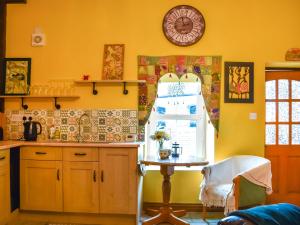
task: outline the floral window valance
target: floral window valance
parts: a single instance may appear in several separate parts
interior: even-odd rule
[[[157,95],[157,84],[161,76],[162,76],[168,73],[173,73],[180,77],[187,73],[192,73],[198,76],[201,81],[201,90],[209,117],[211,122],[218,132],[219,127],[220,107],[220,94],[221,62],[221,56],[162,56],[158,57],[148,56],[138,56],[138,80],[146,80],[146,83],[139,83],[138,115],[139,119],[139,134],[143,135],[143,129],[149,117]],[[139,138],[143,140],[143,137]]]

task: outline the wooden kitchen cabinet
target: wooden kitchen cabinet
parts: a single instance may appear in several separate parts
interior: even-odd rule
[[[10,215],[10,159],[9,150],[0,150],[0,224],[6,224]]]
[[[64,180],[63,188],[64,196],[64,212],[75,212],[98,213],[99,211],[99,185],[98,178],[99,162],[64,162],[63,168]]]
[[[60,148],[53,148],[51,152],[51,148],[29,147],[31,148],[25,148],[21,150],[20,175],[20,208],[24,210],[54,211],[62,211],[63,207],[62,192],[62,177],[62,161],[60,161],[61,157]]]
[[[98,152],[98,148],[63,148],[63,170],[64,180],[63,184],[64,202],[64,212],[78,212],[95,213],[99,213],[99,173]]]
[[[139,213],[137,208],[139,195],[137,190],[141,191],[140,178],[137,173],[137,167],[138,147],[99,147],[77,146],[54,147],[38,146],[25,146],[21,148],[20,173],[20,205],[22,210],[50,211],[55,212],[78,213],[113,214],[126,214],[138,218]],[[99,217],[98,225],[103,218]],[[130,220],[130,216],[125,218]],[[74,213],[74,217],[78,216]]]
[[[100,213],[107,213],[130,214],[136,214],[137,210],[137,148],[100,148],[99,164],[100,172]]]

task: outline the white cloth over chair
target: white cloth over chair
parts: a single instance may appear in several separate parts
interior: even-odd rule
[[[205,207],[211,207],[213,206],[218,207],[225,207],[224,212],[225,214],[238,209],[235,209],[235,205],[233,189],[233,179],[240,175],[247,179],[249,181],[253,183],[266,188],[266,194],[272,194],[271,171],[271,164],[269,160],[261,157],[256,156],[244,155],[240,155],[229,158],[219,162],[213,165],[207,166],[203,168],[204,176],[203,180],[201,184],[200,193],[200,199]]]

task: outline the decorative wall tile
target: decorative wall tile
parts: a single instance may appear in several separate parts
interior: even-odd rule
[[[88,110],[81,109],[47,110],[40,110],[37,109],[33,110],[6,110],[5,114],[6,116],[6,122],[5,137],[8,139],[16,140],[23,137],[23,116],[29,117],[30,116],[36,121],[40,122],[42,126],[42,134],[38,136],[38,140],[47,140],[49,137],[49,129],[52,125],[59,130],[61,141],[78,141],[79,125],[79,119],[83,114],[87,114],[88,117],[83,116],[81,119],[81,136],[84,141],[93,142],[126,142],[126,138],[128,134],[136,134],[138,121],[137,116],[137,110],[131,110],[98,109]]]
[[[99,141],[101,141],[105,142],[106,140],[106,134],[102,133],[104,134],[99,134]]]

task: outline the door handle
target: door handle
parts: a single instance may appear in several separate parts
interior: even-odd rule
[[[104,173],[102,169],[101,174],[101,182],[104,182]]]
[[[35,154],[40,155],[44,155],[48,153],[44,152],[35,152]]]
[[[84,153],[74,153],[75,156],[86,156],[88,154]]]
[[[59,182],[60,178],[60,172],[58,168],[57,170],[57,179]]]
[[[96,181],[96,171],[94,170],[93,175],[93,179],[95,183]]]
[[[0,160],[3,160],[7,157],[3,156],[1,158],[0,156]]]

